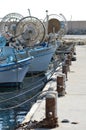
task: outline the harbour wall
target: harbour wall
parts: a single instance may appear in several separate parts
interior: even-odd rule
[[[68,28],[67,33],[68,34],[86,34],[86,21],[67,21],[67,30]]]

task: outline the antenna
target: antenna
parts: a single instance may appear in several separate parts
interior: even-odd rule
[[[30,8],[29,10],[28,8],[29,16],[31,16]]]

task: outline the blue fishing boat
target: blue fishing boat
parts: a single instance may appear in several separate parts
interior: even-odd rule
[[[12,84],[18,85],[19,84],[22,82],[26,74],[29,70],[29,66],[33,58],[33,57],[29,55],[25,49],[21,50],[17,50],[14,48],[7,46],[5,46],[6,42],[4,41],[6,41],[4,37],[2,35],[0,38],[0,85],[6,85],[8,84],[10,86]]]
[[[48,66],[54,53],[55,53],[56,47],[55,45],[47,45],[47,42],[45,46],[41,46],[35,47],[34,48],[29,50],[30,54],[34,56],[34,59],[30,65],[30,69],[29,72],[35,72],[33,73],[40,72],[45,72],[48,68]]]
[[[12,36],[13,35],[14,40],[15,38],[15,42],[11,42],[9,39],[8,42],[9,40],[8,46],[15,48],[17,49],[15,50],[20,50],[26,48],[30,54],[30,55],[34,56],[34,58],[29,67],[30,67],[29,71],[27,72],[45,72],[48,68],[48,66],[53,56],[53,55],[58,47],[60,46],[60,42],[58,42],[58,35],[59,37],[62,33],[63,28],[62,27],[61,23],[58,19],[54,18],[50,18],[50,20],[48,15],[48,18],[44,23],[39,20],[38,18],[32,16],[28,16],[20,19],[19,22],[16,22],[16,27],[14,30],[13,22],[12,22],[9,24],[8,24],[7,29],[8,31],[6,32],[10,32],[12,35],[11,35],[9,35],[11,40],[12,40]],[[9,31],[9,25],[12,27]]]
[[[47,32],[44,23],[42,22],[37,18],[32,16],[27,16],[29,17],[23,17],[18,23],[16,27],[16,36],[18,41],[21,46],[22,44],[22,47],[27,48],[28,48],[29,53],[33,56],[34,56],[34,58],[31,64],[30,63],[30,67],[29,72],[35,72],[33,73],[41,72],[45,72],[48,68],[48,66],[50,62],[52,57],[59,45],[58,43],[58,39],[57,41],[54,33],[52,34],[47,35]]]

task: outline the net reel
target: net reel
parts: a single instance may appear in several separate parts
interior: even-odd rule
[[[53,35],[54,34],[55,35],[56,33],[57,37],[61,37],[65,35],[67,26],[65,19],[62,15],[52,14],[51,15],[47,15],[47,16],[44,21],[45,26],[47,30],[46,31],[48,35],[52,34]]]
[[[19,21],[22,17],[23,19],[23,16],[21,14],[17,13],[10,13],[8,14],[2,18],[0,28],[0,33],[4,35],[8,34],[14,36],[15,36],[16,26],[16,25]]]
[[[26,46],[32,46],[36,44],[38,44],[42,42],[43,42],[43,41],[45,37],[45,28],[42,22],[37,18],[32,16],[27,16],[29,17],[25,17],[21,19],[17,25],[16,30],[16,35],[17,39],[22,43],[20,44],[24,44]]]

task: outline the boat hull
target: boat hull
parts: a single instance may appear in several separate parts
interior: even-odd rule
[[[44,47],[40,49],[39,48],[37,49],[33,49],[30,53],[33,57],[34,55],[34,58],[30,65],[29,72],[37,73],[38,72],[45,72],[48,68],[48,66],[54,53],[55,53],[56,48],[57,47],[53,45],[53,46],[48,47]]]
[[[29,68],[30,60],[30,59],[26,60],[25,60],[21,62],[12,64],[9,64],[5,66],[0,67],[0,84],[10,84],[8,85],[12,84],[21,83],[23,80]]]

